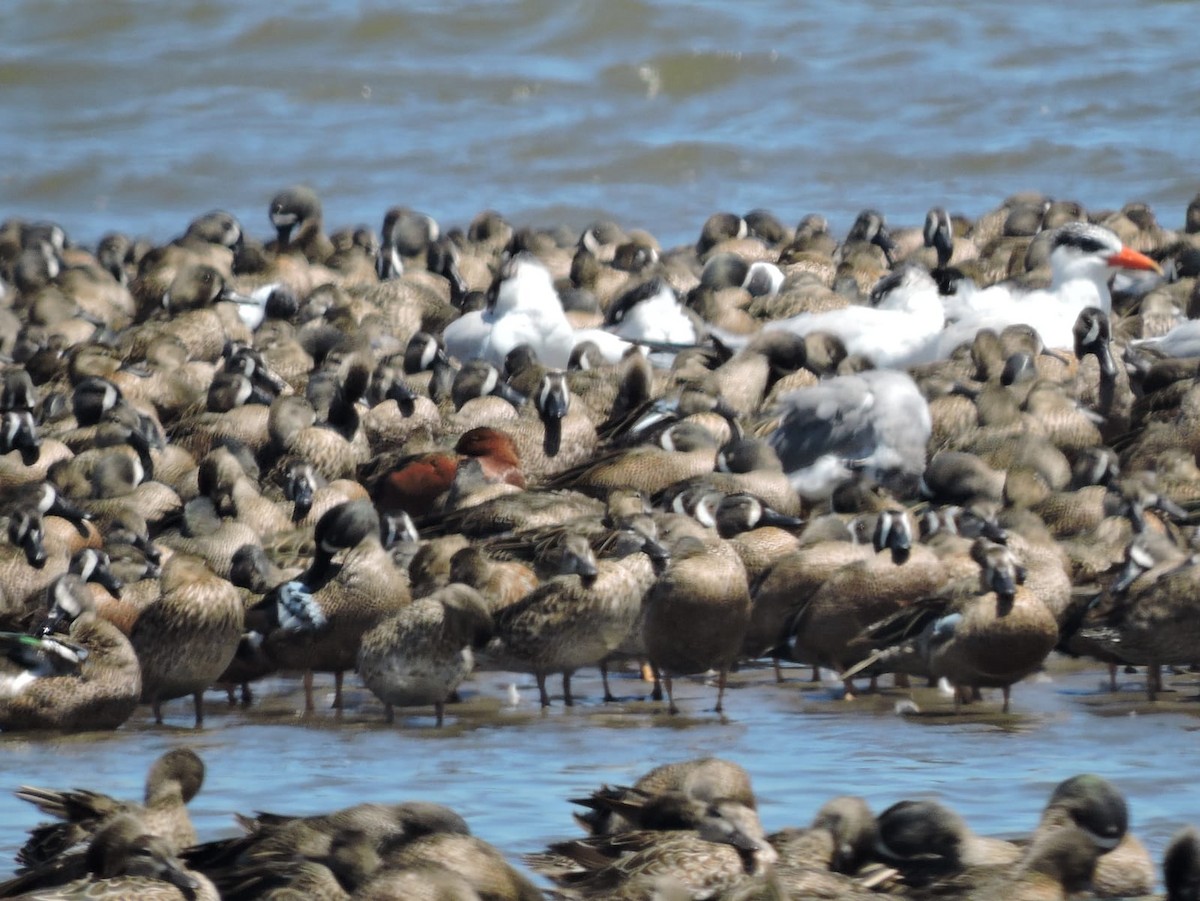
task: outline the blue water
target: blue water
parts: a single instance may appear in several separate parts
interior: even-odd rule
[[[190,701],[166,705],[167,726],[155,727],[146,709],[115,734],[55,739],[0,735],[5,790],[21,784],[95,787],[122,797],[139,798],[146,768],[159,753],[182,744],[194,748],[208,764],[208,777],[191,808],[201,839],[237,834],[233,811],[322,812],[364,801],[431,800],[450,805],[465,817],[475,833],[499,846],[513,860],[550,842],[579,835],[567,800],[608,784],[627,784],[658,763],[712,753],[738,761],[751,773],[766,828],[807,825],[822,802],[839,793],[862,794],[877,811],[902,798],[936,797],[959,811],[979,832],[1007,836],[1029,832],[1054,785],[1078,772],[1095,771],[1114,781],[1130,800],[1131,827],[1158,858],[1176,828],[1199,819],[1200,786],[1188,773],[1200,717],[1195,677],[1176,680],[1178,690],[1152,706],[1143,701],[1140,677],[1128,677],[1117,696],[1102,690],[1107,680],[1096,668],[1054,659],[1050,674],[1014,687],[1012,715],[998,715],[998,697],[955,716],[951,702],[932,693],[891,690],[845,703],[825,686],[807,683],[807,669],[791,668],[787,684],[777,686],[770,668],[747,668],[733,677],[724,720],[711,712],[716,690],[693,679],[676,682],[682,715],[670,718],[657,705],[636,700],[604,706],[596,671],[582,671],[572,683],[580,699],[575,707],[539,711],[531,678],[484,672],[464,686],[465,703],[449,708],[446,729],[433,729],[431,712],[413,710],[387,727],[378,702],[348,677],[348,709],[340,718],[323,709],[306,719],[295,681],[269,681],[251,711],[226,708],[220,695],[210,692],[205,729],[192,730]],[[36,811],[0,790],[0,857],[10,861],[26,830],[40,820]],[[628,699],[645,694],[646,687],[631,673],[615,681],[615,692]],[[923,712],[899,717],[895,704],[912,696]],[[508,683],[516,677],[522,699],[516,708],[507,707]],[[318,688],[331,689],[331,679],[319,677]],[[332,693],[318,692],[319,707]]]
[[[524,224],[583,224],[602,212],[657,234],[666,245],[693,239],[710,211],[768,206],[788,222],[817,211],[844,228],[862,206],[877,206],[897,225],[917,223],[934,203],[977,216],[1011,193],[1032,188],[1102,209],[1137,199],[1154,204],[1164,225],[1175,228],[1200,184],[1194,147],[1200,146],[1200,97],[1194,77],[1194,8],[1182,2],[1059,4],[911,4],[861,0],[822,7],[789,3],[514,2],[244,4],[225,0],[165,3],[16,0],[0,8],[0,110],[6,161],[0,176],[0,215],[56,218],[81,242],[115,228],[161,240],[180,232],[191,217],[216,205],[230,209],[255,233],[269,233],[265,205],[278,188],[303,180],[323,195],[328,226],[378,224],[388,205],[406,203],[457,226],[489,206]]]
[[[85,244],[113,229],[166,241],[211,207],[234,211],[253,234],[268,234],[267,202],[280,187],[307,181],[324,198],[327,227],[380,223],[385,208],[402,202],[459,227],[490,206],[520,224],[581,226],[600,214],[655,233],[665,245],[692,241],[710,212],[768,207],[789,222],[816,211],[844,230],[861,207],[877,206],[894,225],[917,224],[932,204],[977,216],[1013,192],[1034,189],[1100,209],[1142,199],[1172,228],[1199,187],[1200,97],[1195,74],[1196,7],[1182,2],[912,4],[866,0],[830,4],[524,0],[520,2],[292,3],[12,0],[0,5],[0,218],[54,219]],[[1058,672],[1052,682],[1017,686],[1014,717],[897,718],[894,695],[844,704],[797,681],[779,688],[759,669],[740,675],[725,723],[702,711],[712,700],[695,684],[683,704],[696,715],[672,720],[641,705],[604,710],[587,675],[576,684],[592,698],[573,710],[506,709],[504,680],[485,675],[440,734],[418,716],[393,729],[381,726],[379,706],[358,688],[346,717],[302,719],[290,683],[268,686],[266,707],[248,713],[213,707],[203,732],[188,729],[187,704],[173,705],[164,729],[142,714],[115,735],[82,739],[0,737],[0,858],[8,860],[37,814],[6,792],[21,783],[92,787],[135,798],[149,762],[167,747],[190,743],[210,765],[209,781],[193,806],[202,838],[231,833],[234,810],[319,811],[366,800],[424,798],[454,805],[480,834],[514,856],[575,832],[567,799],[607,782],[626,782],[658,763],[704,753],[728,755],[752,771],[768,829],[808,822],[819,803],[840,792],[863,793],[877,809],[901,797],[933,794],[956,806],[979,831],[1011,835],[1031,828],[1050,788],[1061,778],[1088,769],[1113,778],[1130,796],[1134,827],[1157,854],[1178,825],[1200,819],[1200,793],[1189,766],[1200,709],[1191,703],[1140,705],[1135,689],[1112,701],[1097,693],[1098,672]]]

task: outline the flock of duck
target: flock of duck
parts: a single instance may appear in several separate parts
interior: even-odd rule
[[[604,786],[573,802],[584,836],[555,842],[523,861],[553,884],[553,898],[634,901],[797,899],[965,898],[974,901],[1036,901],[1072,897],[1129,898],[1151,894],[1157,871],[1142,843],[1129,831],[1128,804],[1115,786],[1093,773],[1074,776],[1055,787],[1030,835],[1011,841],[977,835],[954,811],[932,800],[901,800],[876,815],[860,796],[838,796],[821,805],[810,825],[766,833],[760,823],[750,776],[733,761],[707,757],[659,765],[628,786]],[[185,806],[201,789],[205,766],[192,750],[179,747],[160,756],[147,775],[144,802],[137,803],[82,789],[62,790],[23,786],[16,794],[54,819],[33,828],[17,856],[18,872],[0,885],[0,898],[185,899],[192,901],[383,899],[426,901],[533,901],[547,896],[450,808],[432,802],[363,803],[326,814],[299,816],[263,813],[238,817],[242,835],[199,843]],[[1161,866],[1168,901],[1193,901],[1200,896],[1200,831],[1188,826],[1173,836]]]
[[[431,217],[401,207],[387,211],[380,235],[368,226],[326,234],[317,195],[295,186],[270,201],[274,241],[255,242],[228,212],[204,213],[163,246],[112,233],[91,250],[71,243],[59,225],[8,220],[0,229],[0,510],[7,538],[0,561],[0,731],[118,729],[144,703],[161,723],[164,702],[191,696],[197,725],[210,687],[251,703],[254,681],[270,674],[302,674],[307,711],[314,711],[313,673],[333,674],[340,709],[344,674],[355,670],[391,722],[396,708],[432,706],[438,723],[475,666],[533,675],[542,705],[574,703],[571,675],[596,665],[610,702],[609,667],[638,667],[673,713],[675,678],[712,673],[720,712],[730,669],[769,658],[833,670],[850,699],[888,673],[943,685],[957,708],[998,687],[1008,711],[1010,689],[1059,650],[1118,669],[1144,666],[1151,701],[1171,670],[1198,660],[1193,513],[1200,494],[1199,196],[1178,231],[1161,226],[1144,203],[1106,212],[1021,194],[973,221],[932,209],[922,229],[890,230],[879,212],[865,210],[842,241],[815,215],[790,228],[768,211],[710,216],[694,245],[664,250],[651,235],[599,220],[579,234],[514,227],[493,211],[445,235]],[[591,865],[624,854],[624,846],[585,853]]]

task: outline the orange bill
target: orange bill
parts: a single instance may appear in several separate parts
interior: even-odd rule
[[[1140,270],[1147,270],[1162,274],[1161,266],[1145,255],[1126,246],[1122,247],[1121,251],[1107,258],[1107,262],[1110,267]]]

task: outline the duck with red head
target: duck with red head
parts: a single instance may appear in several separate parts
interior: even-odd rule
[[[453,451],[432,451],[403,459],[377,481],[373,495],[376,506],[384,513],[404,511],[419,519],[431,511],[435,501],[451,487],[459,463],[466,457],[479,460],[485,478],[492,482],[502,482],[524,488],[525,482],[518,453],[511,437],[505,432],[489,427],[478,427],[465,432],[458,440]]]

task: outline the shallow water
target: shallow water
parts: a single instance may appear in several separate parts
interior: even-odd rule
[[[572,710],[557,703],[542,714],[531,678],[498,673],[480,673],[464,687],[464,703],[450,707],[445,729],[433,729],[432,716],[418,710],[386,727],[380,705],[350,676],[346,710],[340,718],[325,710],[306,718],[295,680],[267,682],[251,709],[227,708],[218,693],[210,693],[204,730],[191,729],[190,701],[167,704],[167,725],[155,728],[146,709],[115,734],[55,739],[0,736],[6,786],[0,792],[0,856],[9,861],[38,814],[6,791],[22,783],[63,787],[81,785],[138,798],[147,766],[161,751],[187,744],[209,765],[206,783],[191,807],[202,840],[236,833],[233,811],[320,812],[362,801],[432,800],[450,805],[464,816],[476,834],[498,845],[514,860],[550,841],[579,835],[568,801],[606,783],[628,783],[658,763],[712,753],[739,761],[751,773],[767,829],[808,824],[819,805],[838,793],[861,794],[877,812],[900,798],[937,797],[961,812],[978,832],[1012,836],[1031,830],[1050,791],[1061,779],[1088,770],[1112,779],[1130,799],[1131,826],[1158,858],[1176,827],[1200,819],[1200,786],[1186,774],[1200,721],[1196,676],[1176,677],[1174,691],[1153,705],[1144,703],[1140,676],[1124,676],[1120,694],[1109,695],[1096,668],[1054,658],[1049,674],[1014,687],[1012,714],[1000,715],[998,691],[959,714],[936,691],[887,689],[844,702],[826,685],[808,683],[808,669],[787,669],[788,684],[778,686],[769,667],[753,667],[735,675],[723,719],[711,712],[716,690],[695,680],[677,683],[682,714],[674,718],[640,698],[646,687],[631,673],[615,683],[621,704],[603,705],[595,671],[581,672],[572,685],[582,696]],[[897,716],[896,705],[911,698],[920,712]],[[522,700],[511,708],[508,685],[515,679]]]
[[[768,207],[791,223],[815,210],[843,230],[863,206],[878,206],[896,225],[917,223],[935,203],[975,217],[1015,191],[1034,189],[1103,209],[1137,198],[1155,205],[1164,224],[1176,228],[1198,185],[1195,148],[1200,145],[1200,92],[1195,91],[1194,7],[1176,0],[1097,0],[1083,9],[1071,4],[936,2],[916,4],[863,0],[828,5],[566,0],[250,4],[221,0],[71,2],[67,0],[15,0],[0,6],[0,147],[0,216],[53,217],[77,240],[91,243],[113,228],[165,241],[199,213],[218,205],[238,214],[253,235],[270,232],[265,207],[275,191],[297,180],[312,184],[325,200],[327,225],[379,224],[386,207],[403,202],[457,226],[488,206],[522,224],[583,224],[603,210],[628,227],[646,227],[668,244],[692,240],[712,210]]]
[[[66,0],[13,0],[0,6],[0,217],[53,218],[88,244],[114,228],[165,241],[205,209],[227,207],[255,234],[267,233],[266,203],[279,188],[303,180],[320,191],[329,227],[379,222],[386,207],[403,202],[456,226],[490,206],[520,223],[582,225],[601,212],[655,233],[666,244],[693,240],[710,211],[769,207],[790,223],[815,210],[844,230],[862,206],[877,206],[897,225],[916,223],[933,203],[976,216],[1015,191],[1033,188],[1100,208],[1139,198],[1154,204],[1164,225],[1176,228],[1199,184],[1200,92],[1195,91],[1195,8],[1186,2],[1096,0],[1088,5],[849,1],[824,10],[785,1],[741,5],[660,0],[383,3],[262,5],[216,0],[70,2]],[[385,728],[378,704],[356,687],[345,715],[302,718],[292,682],[269,683],[262,707],[229,710],[212,694],[206,729],[194,733],[185,702],[170,705],[168,727],[155,728],[143,712],[116,734],[62,739],[0,736],[0,856],[8,860],[38,815],[7,792],[21,783],[91,787],[136,798],[148,763],[168,747],[191,744],[209,763],[209,778],[192,808],[203,839],[233,832],[233,810],[321,811],[365,800],[427,798],[458,808],[477,832],[514,856],[576,832],[567,799],[607,782],[627,782],[657,763],[708,753],[734,758],[752,772],[768,829],[808,822],[819,803],[840,791],[864,794],[877,810],[901,797],[934,794],[960,810],[979,831],[1008,835],[1029,829],[1054,783],[1086,769],[1111,777],[1129,796],[1135,829],[1158,855],[1176,826],[1200,820],[1200,789],[1189,774],[1200,703],[1142,704],[1139,684],[1115,699],[1098,691],[1099,671],[1056,665],[1051,680],[1017,686],[1013,714],[944,715],[946,700],[917,696],[934,715],[896,716],[896,692],[844,704],[791,670],[792,683],[778,688],[765,668],[738,674],[725,721],[712,715],[709,690],[687,682],[683,717],[670,718],[645,705],[599,706],[594,674],[580,675],[581,706],[538,713],[527,679],[517,709],[505,707],[507,677],[484,674],[441,732],[424,715]]]

